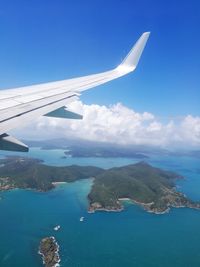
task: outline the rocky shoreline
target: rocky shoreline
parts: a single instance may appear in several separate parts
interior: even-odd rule
[[[52,236],[50,237],[46,237],[41,240],[38,253],[41,255],[42,255],[43,265],[44,263],[45,267],[56,267],[60,266],[59,246],[55,239],[56,238]]]
[[[5,191],[15,189],[15,187],[14,183],[12,183],[10,178],[8,177],[0,177],[0,191]]]
[[[88,213],[94,213],[95,211],[99,211],[114,212],[120,212],[124,210],[123,204],[122,206],[119,202],[119,206],[109,206],[103,207],[100,203],[96,202],[93,203],[90,203],[88,210]]]
[[[186,198],[186,197],[183,193],[172,190],[173,195],[169,196],[170,195],[166,195],[166,198],[168,198],[168,202],[165,198],[165,202],[163,206],[156,206],[156,203],[152,202],[148,203],[144,203],[128,198],[118,198],[117,203],[116,201],[116,206],[107,206],[103,207],[100,202],[96,202],[92,203],[91,200],[88,209],[88,213],[93,213],[97,211],[116,212],[120,212],[124,210],[123,201],[128,201],[132,202],[132,203],[140,206],[146,211],[150,213],[159,214],[164,214],[169,212],[171,208],[190,208],[200,210],[200,203],[196,203]]]

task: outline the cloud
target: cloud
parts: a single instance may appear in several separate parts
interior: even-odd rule
[[[83,139],[93,141],[104,142],[128,145],[150,145],[167,148],[171,147],[200,148],[200,117],[194,117],[190,115],[184,117],[178,120],[171,120],[166,123],[159,121],[155,115],[148,112],[139,113],[119,103],[110,106],[90,105],[83,104],[81,101],[77,101],[70,104],[67,108],[83,115],[83,120],[66,120],[53,118],[41,117],[32,125],[21,130],[16,131],[17,135],[24,138],[39,139],[44,139],[65,137],[71,139]]]

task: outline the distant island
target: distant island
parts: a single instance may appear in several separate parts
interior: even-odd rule
[[[47,237],[42,239],[39,246],[39,250],[38,253],[43,256],[42,257],[43,265],[44,263],[45,267],[53,267],[60,266],[59,264],[60,260],[59,251],[59,246],[56,241],[54,237]]]
[[[140,149],[137,149],[129,146],[108,144],[107,143],[87,141],[79,140],[80,141],[74,140],[67,141],[66,139],[53,139],[55,140],[32,141],[25,140],[23,141],[31,147],[40,147],[40,149],[44,150],[48,150],[61,149],[65,151],[64,153],[65,155],[61,158],[74,157],[97,157],[97,158],[101,157],[108,158],[108,157],[117,158],[121,157],[141,159],[145,159],[149,158],[147,151],[145,150],[140,151]]]
[[[89,147],[91,146],[86,147],[82,147],[73,145],[68,148],[69,149],[65,151],[65,154],[68,158],[68,156],[75,157],[95,157],[99,158],[101,157],[106,158],[110,157],[115,158],[125,157],[128,158],[145,159],[149,158],[148,156],[143,153],[137,152],[124,147],[110,147],[112,148],[106,147]]]
[[[176,190],[176,179],[183,179],[183,177],[175,173],[156,168],[143,161],[138,163],[129,165],[122,167],[118,167],[105,170],[101,168],[90,166],[79,166],[75,165],[63,167],[48,166],[44,164],[40,160],[20,157],[8,157],[0,160],[0,190],[8,190],[16,188],[31,189],[42,191],[47,191],[53,189],[57,183],[66,182],[73,182],[80,179],[93,178],[93,185],[88,196],[89,204],[89,212],[94,212],[98,210],[113,211],[119,211],[123,210],[123,200],[129,200],[134,203],[143,207],[146,211],[161,214],[167,212],[172,207],[184,207],[200,209],[200,203],[196,203],[189,199],[182,193]]]
[[[193,150],[183,149],[171,150],[155,147],[157,146],[139,145],[123,145],[115,144],[84,140],[71,139],[57,138],[59,139],[42,140],[34,141],[26,140],[22,140],[30,147],[36,147],[41,149],[48,150],[61,149],[65,151],[65,155],[64,158],[71,157],[112,157],[116,158],[119,157],[134,158],[144,160],[148,158],[152,155],[163,155],[184,157],[187,156],[191,157],[200,158],[200,150]]]

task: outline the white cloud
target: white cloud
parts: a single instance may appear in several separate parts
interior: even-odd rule
[[[140,113],[128,108],[120,103],[111,106],[87,105],[83,104],[81,101],[77,101],[70,104],[68,108],[84,116],[83,120],[67,120],[42,117],[37,119],[36,123],[21,130],[14,131],[17,135],[24,138],[41,139],[57,138],[62,137],[84,139],[93,141],[114,143],[127,145],[132,144],[153,145],[161,147],[177,147],[200,148],[200,117],[194,117],[189,115],[176,122],[172,120],[166,123],[163,123],[156,118],[153,114],[146,112]]]

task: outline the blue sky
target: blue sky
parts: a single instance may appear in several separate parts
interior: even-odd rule
[[[128,76],[84,93],[81,99],[88,104],[95,103],[100,105],[104,104],[108,105],[120,102],[138,112],[147,111],[162,117],[191,115],[196,116],[200,115],[200,74],[200,54],[199,50],[200,44],[200,2],[192,0],[161,1],[149,0],[111,0],[107,1],[87,0],[32,1],[1,1],[0,16],[0,85],[1,89],[75,77],[106,70],[115,66],[120,62],[143,31],[151,31],[151,35],[137,70]]]

